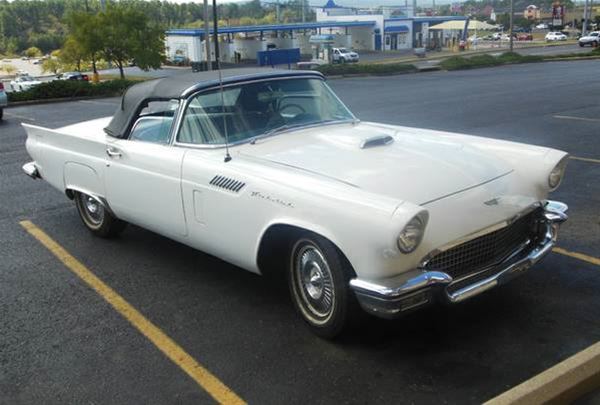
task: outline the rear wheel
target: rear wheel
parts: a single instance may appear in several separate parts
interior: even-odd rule
[[[3,110],[4,109],[0,108],[0,120],[4,119],[3,118]]]
[[[592,44],[593,47],[598,47],[598,41],[594,41]]]
[[[123,231],[127,224],[127,223],[117,218],[113,215],[96,199],[86,194],[80,192],[76,192],[75,197],[75,202],[81,219],[84,224],[94,235],[106,238],[113,237]]]
[[[584,44],[580,42],[579,45],[580,47],[584,47]]]
[[[335,245],[326,239],[315,234],[306,233],[296,240],[291,249],[288,273],[288,281],[291,295],[295,308],[312,331],[319,336],[330,339],[336,337],[355,320],[361,312],[354,294],[350,289],[349,282],[354,273],[350,265]]]

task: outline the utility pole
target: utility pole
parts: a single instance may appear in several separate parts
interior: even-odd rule
[[[302,22],[304,22],[306,21],[305,14],[306,0],[301,0],[302,16]]]
[[[587,32],[588,17],[589,9],[589,4],[588,0],[585,0],[585,3],[583,17],[582,32],[581,36],[585,36]]]
[[[208,4],[208,0],[204,0],[204,36],[205,42],[206,64],[206,68],[208,71],[212,70],[211,56],[210,33],[209,13]]]
[[[279,0],[277,0],[276,3],[276,21],[278,25],[280,22],[280,4]]]
[[[220,54],[219,49],[218,32],[218,28],[217,7],[216,0],[212,0],[213,10],[213,38],[215,53],[215,60],[217,69],[220,70]]]
[[[510,52],[513,52],[513,29],[514,9],[514,0],[510,0],[510,16],[509,25],[510,23],[509,32],[510,37],[509,40],[509,46]]]

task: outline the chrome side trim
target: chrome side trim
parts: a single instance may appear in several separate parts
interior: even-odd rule
[[[116,217],[109,204],[105,197],[100,196],[96,194],[81,188],[77,187],[70,187],[65,190],[66,196],[72,199],[76,196],[72,193],[77,192],[82,193],[92,198],[105,208],[110,214]]]
[[[22,166],[22,169],[26,175],[33,179],[37,179],[42,177],[41,176],[36,166],[35,167],[35,162],[28,162]]]
[[[372,281],[355,278],[350,281],[350,287],[355,293],[360,304],[366,311],[383,318],[394,318],[408,311],[433,302],[433,296],[450,303],[459,303],[499,285],[504,284],[519,275],[524,273],[532,266],[537,263],[550,252],[556,241],[560,224],[567,219],[566,212],[568,208],[566,204],[554,201],[548,201],[541,204],[544,208],[544,212],[540,219],[541,223],[546,226],[541,230],[537,244],[530,243],[522,245],[522,250],[516,252],[503,262],[474,273],[462,279],[464,281],[484,271],[490,271],[494,273],[486,278],[467,285],[452,292],[452,286],[462,280],[453,280],[449,274],[437,271],[425,271],[418,268],[394,277],[382,280]]]

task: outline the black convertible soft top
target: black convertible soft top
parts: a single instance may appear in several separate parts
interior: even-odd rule
[[[140,111],[151,101],[178,99],[183,99],[200,90],[217,86],[219,82],[219,76],[218,71],[208,71],[206,72],[189,73],[170,77],[150,80],[133,85],[123,94],[120,105],[109,124],[104,130],[108,135],[119,138],[126,137]],[[323,78],[322,74],[316,71],[284,70],[265,68],[238,68],[222,70],[222,79],[224,84],[262,79],[311,75],[319,78]]]

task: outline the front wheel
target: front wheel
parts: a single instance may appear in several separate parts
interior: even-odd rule
[[[80,217],[85,226],[95,235],[100,237],[107,238],[114,237],[124,230],[127,223],[117,218],[113,215],[96,199],[86,194],[80,192],[76,192],[75,197],[75,201],[78,211]]]
[[[0,108],[0,122],[3,118],[3,108]]]
[[[330,339],[338,336],[361,313],[356,298],[350,289],[349,282],[354,273],[348,262],[335,245],[326,239],[315,234],[307,233],[296,240],[291,249],[288,277],[289,286],[292,300],[297,311],[313,332],[319,336]]]
[[[580,42],[579,45],[580,47],[584,47],[584,44]]]

